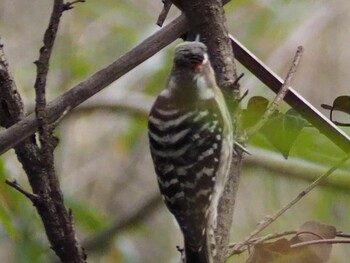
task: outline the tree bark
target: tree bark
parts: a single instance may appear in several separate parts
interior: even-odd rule
[[[41,50],[41,55],[38,64],[38,71],[36,88],[37,94],[37,108],[41,113],[36,115],[42,119],[38,120],[40,131],[41,149],[37,144],[35,135],[31,135],[18,144],[14,148],[15,152],[26,173],[33,192],[32,194],[22,188],[15,182],[6,181],[8,184],[29,198],[37,210],[42,220],[47,236],[52,248],[63,263],[82,263],[86,262],[86,256],[76,237],[73,222],[72,213],[65,208],[62,194],[57,176],[54,169],[54,160],[53,153],[56,143],[48,126],[48,122],[46,112],[46,100],[45,96],[46,78],[48,72],[50,56],[58,27],[59,21],[65,6],[62,0],[55,0],[50,22],[44,38],[44,46]],[[3,49],[3,44],[0,45],[0,125],[7,128],[20,121],[24,116],[23,102],[10,73],[8,65]],[[45,59],[41,56],[45,52]]]

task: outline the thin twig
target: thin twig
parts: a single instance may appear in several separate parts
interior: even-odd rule
[[[266,241],[274,239],[283,237],[289,235],[295,234],[299,232],[295,230],[291,230],[293,231],[287,231],[280,233],[275,233],[271,234],[261,237],[251,239],[247,244],[244,245],[247,247],[243,247],[238,250],[231,251],[231,254],[227,255],[227,257],[229,257],[235,255],[240,254],[248,249],[248,247],[254,245],[262,243]],[[242,244],[244,242],[240,242],[236,243],[233,243],[229,245],[229,248],[235,248],[238,244]]]
[[[271,216],[267,216],[258,224],[257,228],[252,231],[250,235],[241,243],[236,245],[231,251],[228,255],[232,255],[232,251],[240,250],[241,248],[249,243],[251,239],[262,231],[273,222],[298,202],[307,194],[322,182],[331,174],[349,159],[350,155],[347,155],[340,161],[334,166],[331,168],[325,173],[318,178],[301,192],[294,198],[285,206]]]
[[[322,236],[316,233],[309,231],[299,231],[301,232],[297,232],[296,237],[300,238],[299,237],[299,236],[304,234],[308,234],[312,236],[314,236],[320,239],[324,239]]]
[[[87,1],[85,0],[77,0],[70,2],[66,2],[63,7],[63,11],[66,11],[71,9],[75,7],[73,6],[77,3],[83,3]]]
[[[6,179],[5,183],[10,186],[12,187],[32,201],[33,205],[34,204],[38,201],[40,197],[39,196],[29,192],[28,191],[23,189],[17,182],[16,180],[13,181],[7,180]]]
[[[254,134],[264,126],[269,119],[277,109],[280,104],[283,100],[287,93],[290,86],[292,80],[296,71],[302,55],[303,51],[303,47],[299,46],[295,54],[292,64],[290,68],[283,84],[280,89],[275,98],[264,113],[260,120],[252,127],[246,131],[249,137],[250,136]]]
[[[350,238],[350,234],[341,232],[338,232],[337,235],[339,237],[345,237]]]
[[[172,1],[170,0],[163,0],[163,4],[164,4],[163,8],[157,20],[157,23],[156,23],[159,27],[163,27],[162,26],[167,16],[172,5]]]
[[[292,248],[296,248],[313,245],[322,244],[337,244],[344,243],[348,244],[350,243],[350,239],[320,239],[318,240],[314,240],[297,243],[290,246]]]
[[[44,45],[40,50],[40,54],[39,58],[35,63],[37,67],[37,74],[35,83],[36,105],[35,109],[36,117],[38,122],[39,136],[40,142],[42,147],[44,158],[45,161],[50,163],[49,165],[53,166],[53,153],[52,145],[50,142],[52,139],[52,135],[49,129],[48,124],[46,108],[46,85],[47,77],[49,69],[49,64],[53,47],[56,37],[59,25],[63,10],[64,5],[63,0],[54,0],[54,7],[51,15],[49,24],[45,32],[43,41]]]

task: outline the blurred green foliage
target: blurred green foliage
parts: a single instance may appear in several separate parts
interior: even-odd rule
[[[128,116],[128,112],[105,112],[101,105],[101,114],[81,115],[70,115],[59,127],[61,143],[56,156],[56,168],[61,179],[67,207],[72,208],[79,239],[84,240],[109,227],[127,214],[156,189],[156,181],[144,138],[146,131],[146,117]],[[53,98],[115,60],[158,29],[154,24],[162,7],[161,1],[89,0],[64,14],[52,58],[48,86],[49,97]],[[226,6],[228,30],[260,58],[266,61],[299,28],[327,1],[305,0],[301,1],[273,0],[234,0]],[[30,189],[23,172],[13,153],[0,157],[0,262],[33,263],[52,262],[53,254],[49,247],[41,222],[29,200],[3,182],[7,179],[16,178],[24,188]],[[0,31],[18,86],[27,105],[34,101],[33,88],[35,68],[32,63],[36,58],[51,9],[51,1],[36,1],[5,0],[0,3]],[[109,247],[101,253],[89,253],[89,262],[151,263],[178,262],[178,255],[175,246],[181,244],[181,237],[170,215],[162,207],[132,227],[118,234]],[[272,213],[298,193],[308,183],[290,178],[275,176],[279,174],[256,167],[246,167],[243,172],[232,234],[234,240],[239,240],[249,233],[264,216]],[[266,233],[279,232],[294,228],[311,219],[319,220],[337,226],[342,230],[350,232],[346,222],[350,200],[347,192],[320,187],[272,226]],[[144,63],[99,94],[99,98],[118,96],[122,93],[135,92],[155,96],[165,85],[172,62],[173,45],[162,51],[148,62]],[[304,128],[291,149],[289,157],[311,162],[327,169],[338,161],[345,154],[327,138],[313,128]],[[315,73],[315,78],[307,82],[307,78],[314,78],[312,67],[299,69],[308,73],[302,80],[305,91],[309,86],[313,96],[309,97],[315,105],[331,101],[328,90],[345,94],[344,82],[339,81],[334,87],[322,86],[316,81],[325,82],[320,74]],[[242,91],[249,89],[249,97],[257,93],[272,94],[242,67],[238,68],[247,75],[241,81]],[[255,147],[273,152],[278,152],[260,133],[249,139],[248,149]],[[348,251],[338,249],[332,255],[332,262],[343,262],[350,255]],[[279,73],[284,71],[293,55],[289,53],[279,59]],[[129,164],[134,151],[140,151],[133,166]],[[166,22],[180,14],[173,8]],[[234,257],[233,262],[245,262],[246,256]],[[344,185],[350,190],[350,181],[344,180]],[[350,162],[341,169],[350,170]],[[318,60],[310,56],[305,61]],[[130,166],[135,170],[128,174]],[[287,107],[282,105],[283,112]],[[343,129],[349,134],[349,129]]]

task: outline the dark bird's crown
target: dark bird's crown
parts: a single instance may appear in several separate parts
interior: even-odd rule
[[[194,68],[197,64],[201,64],[204,60],[205,58],[205,54],[207,54],[207,49],[206,45],[200,42],[194,41],[196,42],[184,42],[178,45],[177,46],[175,50],[174,64],[177,66],[184,67]]]

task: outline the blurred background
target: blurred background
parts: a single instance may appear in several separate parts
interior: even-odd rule
[[[60,178],[67,206],[73,210],[79,239],[85,244],[90,262],[117,263],[171,263],[180,261],[176,247],[183,244],[179,230],[160,199],[148,148],[146,125],[147,112],[158,92],[163,89],[171,66],[174,47],[178,40],[67,115],[55,132],[61,141],[56,150],[56,170]],[[293,81],[293,87],[327,117],[329,113],[320,107],[321,103],[331,104],[338,95],[350,95],[349,83],[350,69],[350,2],[346,0],[305,0],[301,1],[281,0],[234,0],[225,7],[229,32],[284,79],[298,45],[304,46],[305,50],[300,67]],[[162,5],[161,0],[88,0],[63,15],[51,63],[47,89],[49,101],[109,64],[159,29],[155,24]],[[345,154],[315,128],[306,128],[299,135],[287,161],[263,136],[257,134],[250,138],[247,147],[253,155],[245,158],[232,229],[232,242],[242,240],[265,216],[273,213],[294,197],[314,179],[325,172]],[[0,261],[12,263],[43,262],[55,262],[39,217],[28,199],[4,184],[5,179],[16,179],[24,188],[29,189],[26,177],[12,150],[0,157]],[[32,111],[34,100],[34,85],[36,69],[33,63],[37,58],[52,7],[52,1],[40,0],[23,1],[17,0],[0,0],[0,33],[12,72],[28,112]],[[350,164],[349,162],[327,179],[327,183],[313,191],[266,230],[264,234],[296,229],[307,220],[314,220],[333,225],[345,232],[350,232]],[[241,82],[242,91],[250,90],[248,97],[261,94],[272,100],[274,94],[237,62],[239,73],[246,73]],[[330,262],[345,262],[350,256],[348,245],[334,245]],[[231,259],[232,262],[246,262],[246,253]],[[173,6],[166,23],[180,14]],[[336,113],[338,120],[350,122],[348,115]],[[284,103],[280,110],[285,111],[290,108]],[[342,128],[349,135],[350,129]],[[244,108],[248,98],[242,103]]]

